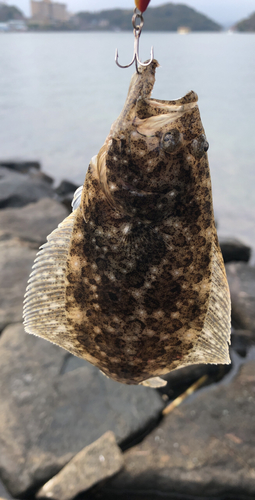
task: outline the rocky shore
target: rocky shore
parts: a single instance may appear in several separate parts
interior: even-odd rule
[[[166,378],[168,382],[164,388],[156,390],[140,386],[126,386],[106,378],[95,367],[40,338],[25,334],[22,323],[22,304],[28,276],[39,246],[45,242],[47,236],[68,214],[73,193],[77,186],[64,180],[56,189],[52,179],[41,171],[38,162],[1,162],[0,167],[0,376],[0,500],[20,499],[85,500],[157,500],[161,498],[176,500],[247,500],[255,497],[255,268],[249,265],[251,249],[236,239],[220,241],[226,267],[232,297],[232,325],[231,366],[197,365],[171,372]],[[179,404],[177,398],[193,385],[199,388]]]

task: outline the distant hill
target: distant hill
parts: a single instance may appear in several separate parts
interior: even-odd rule
[[[0,4],[0,22],[7,22],[13,20],[23,20],[24,18],[22,11],[20,11],[17,7],[13,6],[9,6],[5,4],[1,3]]]
[[[218,24],[210,19],[206,16],[183,4],[177,4],[169,3],[158,7],[148,8],[144,16],[144,31],[176,31],[180,26],[184,26],[188,28],[192,31],[219,31],[223,28]],[[132,10],[112,9],[114,10],[105,10],[97,13],[85,12],[80,12],[72,17],[72,23],[76,29],[85,30],[128,30],[132,29],[131,19],[132,15]]]
[[[234,27],[237,31],[244,32],[255,32],[255,12],[254,12],[247,18],[241,21],[234,26]]]

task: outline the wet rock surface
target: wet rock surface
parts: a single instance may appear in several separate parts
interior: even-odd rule
[[[6,490],[6,489],[0,480],[0,500],[11,500],[12,497],[9,494]]]
[[[236,377],[228,384],[222,383],[205,391],[201,391],[191,400],[174,410],[172,414],[167,416],[153,432],[140,444],[127,451],[124,455],[125,467],[123,471],[106,485],[105,491],[109,493],[135,491],[139,498],[139,490],[146,497],[146,492],[155,491],[183,495],[189,495],[196,498],[224,498],[229,495],[236,499],[242,496],[253,498],[255,494],[255,435],[254,422],[255,400],[255,360],[251,360],[241,367]]]
[[[237,329],[253,331],[255,338],[255,267],[249,265],[244,263],[232,263],[226,265],[227,276],[231,294],[232,312],[232,318],[233,326]]]
[[[237,261],[249,262],[251,255],[251,248],[243,243],[239,240],[234,238],[230,238],[226,239],[220,239],[220,245],[223,257],[225,263]]]
[[[22,306],[28,278],[31,271],[31,268],[36,255],[36,250],[31,248],[25,243],[16,238],[12,238],[8,240],[0,241],[0,274],[1,278],[0,299],[0,332],[7,325],[15,322],[22,321]]]
[[[37,499],[48,498],[54,500],[67,500],[72,499],[81,492],[83,492],[99,482],[116,474],[121,470],[124,464],[123,455],[117,443],[113,432],[107,432],[97,440],[79,452],[60,472],[40,489],[36,496]]]
[[[21,173],[4,167],[0,167],[0,208],[15,207],[22,207],[29,203],[34,202],[41,198],[53,198],[56,196],[54,191],[48,182],[31,173]]]
[[[28,204],[27,206],[20,208],[9,208],[4,210],[0,210],[0,273],[1,277],[0,298],[0,332],[7,325],[11,323],[22,321],[23,300],[28,278],[39,246],[45,242],[48,234],[54,230],[57,226],[68,214],[67,209],[60,203],[52,199],[44,198],[35,203]]]
[[[64,196],[70,193],[74,193],[79,186],[78,185],[66,180],[63,180],[55,190],[56,193],[60,196]]]
[[[234,349],[240,356],[245,357],[249,351],[250,347],[255,346],[255,336],[253,332],[249,330],[232,329],[232,333],[231,338],[231,343],[232,349]]]
[[[0,339],[0,373],[1,383],[0,392],[1,408],[0,431],[0,474],[5,485],[14,496],[20,496],[40,486],[53,476],[77,453],[84,447],[97,439],[108,430],[112,430],[116,436],[117,442],[121,443],[144,429],[157,419],[163,407],[163,401],[157,392],[141,386],[126,386],[108,379],[90,364],[84,361],[82,367],[61,374],[68,355],[64,350],[44,340],[25,333],[21,324],[6,327]]]
[[[71,212],[72,208],[71,204],[73,199],[73,195],[76,190],[79,186],[78,185],[66,180],[63,180],[60,184],[55,190],[55,192],[58,196],[59,201],[66,207],[69,212]]]
[[[5,160],[1,160],[0,163],[0,167],[2,167],[18,172],[23,173],[27,173],[37,171],[39,171],[41,167],[39,162],[37,161],[25,161],[9,160],[3,161]]]
[[[44,243],[47,237],[68,214],[68,212],[64,206],[54,199],[44,198],[34,203],[31,203],[21,208],[10,208],[0,211],[0,240],[7,239],[13,237],[17,237],[23,241],[35,243],[35,248]]]
[[[158,390],[163,396],[165,401],[171,400],[176,398],[180,395],[186,390],[194,383],[202,377],[205,376],[207,377],[206,384],[208,385],[214,382],[221,380],[231,369],[229,365],[212,365],[199,364],[195,365],[190,365],[177,370],[171,372],[163,377],[168,382],[166,387]]]

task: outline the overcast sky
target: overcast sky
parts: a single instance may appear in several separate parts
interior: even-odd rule
[[[182,3],[192,7],[216,21],[225,25],[230,25],[246,17],[255,11],[255,0],[180,0],[178,1],[172,1],[172,3]],[[66,3],[69,11],[73,13],[83,10],[91,11],[100,10],[111,8],[134,8],[134,0],[58,0],[61,2]],[[20,8],[28,17],[30,14],[30,0],[9,0],[5,2],[10,5],[15,5]],[[168,3],[167,0],[151,0],[150,7]]]

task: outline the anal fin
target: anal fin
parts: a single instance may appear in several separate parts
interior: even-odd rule
[[[212,280],[208,308],[201,334],[196,344],[188,356],[186,364],[200,363],[223,364],[230,364],[229,350],[231,327],[231,309],[230,294],[227,280],[222,256],[219,248],[213,242],[212,255]]]

